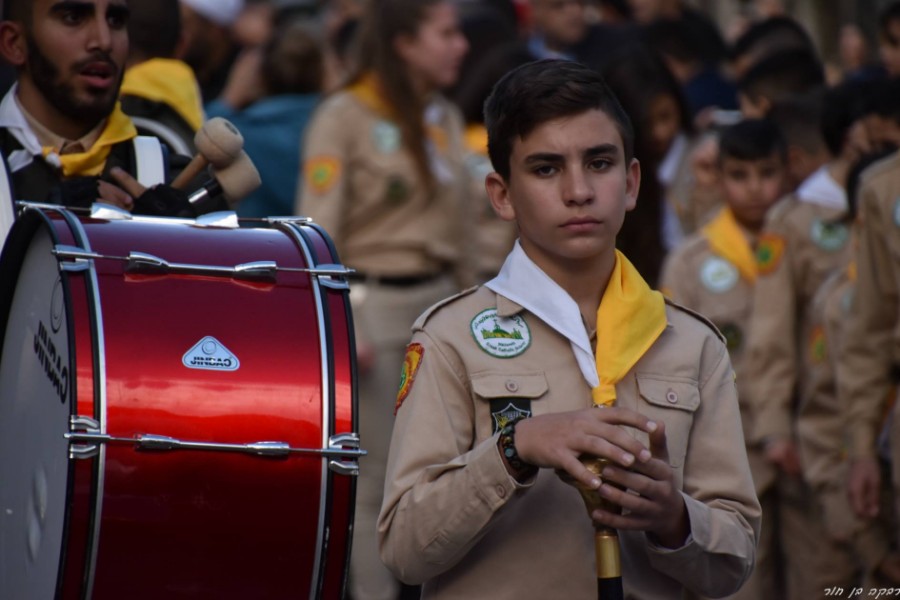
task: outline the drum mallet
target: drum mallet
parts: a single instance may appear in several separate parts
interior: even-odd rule
[[[206,184],[197,191],[190,195],[189,202],[197,208],[209,199],[221,196],[225,199],[228,205],[233,209],[238,202],[256,189],[261,185],[261,179],[258,171],[245,151],[240,151],[237,156],[229,166],[221,169],[212,168],[213,179]]]
[[[206,167],[211,165],[215,169],[225,169],[234,162],[242,151],[244,141],[242,136],[235,126],[224,118],[216,117],[206,122],[197,132],[194,139],[198,153],[172,183],[171,187],[182,189],[203,171]]]

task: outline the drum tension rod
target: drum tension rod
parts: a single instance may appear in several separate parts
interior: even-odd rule
[[[312,268],[279,267],[275,261],[256,261],[230,266],[220,266],[170,262],[154,255],[141,252],[131,252],[126,256],[105,255],[66,245],[56,245],[52,252],[58,259],[81,260],[104,259],[126,262],[126,273],[161,274],[186,274],[208,276],[220,276],[242,280],[275,282],[277,271],[308,273],[319,277],[346,276],[355,271],[338,264],[325,264]]]
[[[359,448],[359,436],[355,433],[342,433],[329,437],[328,448],[296,448],[285,442],[265,441],[242,444],[181,440],[167,436],[152,434],[137,434],[133,437],[119,437],[99,432],[99,424],[92,418],[74,415],[70,420],[70,432],[63,434],[72,446],[69,454],[74,458],[88,458],[96,453],[96,445],[114,443],[133,444],[137,450],[156,451],[191,450],[203,451],[236,452],[250,455],[273,458],[286,457],[292,454],[310,454],[332,459],[357,459],[367,455],[367,451]],[[359,467],[354,463],[342,463],[332,460],[329,466],[339,473],[356,475]],[[85,444],[85,446],[74,446],[77,444]]]

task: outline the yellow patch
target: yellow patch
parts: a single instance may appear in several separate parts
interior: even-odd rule
[[[319,156],[306,161],[304,168],[304,173],[306,181],[310,189],[317,194],[324,194],[331,190],[340,177],[341,171],[341,162],[336,158],[328,156]]]
[[[775,271],[780,263],[783,256],[785,245],[784,239],[779,236],[772,234],[762,234],[759,239],[756,250],[756,255],[759,274],[766,275]]]
[[[424,355],[424,348],[421,344],[413,343],[408,345],[406,354],[402,368],[401,373],[400,385],[395,406],[395,415],[399,409],[411,390],[415,377]]]

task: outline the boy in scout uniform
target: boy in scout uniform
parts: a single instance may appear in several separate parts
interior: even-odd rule
[[[858,241],[856,260],[858,274],[852,308],[848,315],[839,365],[839,400],[845,411],[850,462],[848,488],[851,505],[856,514],[866,519],[874,519],[885,513],[881,501],[882,479],[888,476],[892,482],[895,514],[900,514],[897,500],[900,496],[900,422],[894,408],[900,350],[900,321],[898,317],[898,294],[900,290],[900,162],[900,153],[895,153],[870,167],[864,174],[860,193]],[[895,544],[898,531],[892,531]]]
[[[726,338],[730,356],[735,368],[745,437],[749,437],[752,412],[742,389],[747,381],[742,371],[744,340],[751,316],[753,287],[758,275],[754,249],[768,209],[781,198],[786,188],[786,147],[777,127],[767,120],[746,120],[722,130],[719,142],[719,187],[726,204],[702,230],[689,238],[668,257],[663,270],[662,287],[667,296],[712,320]],[[757,494],[765,514],[758,547],[756,567],[749,581],[734,598],[756,599],[777,597],[776,560],[778,543],[774,519],[768,517],[777,511],[776,470],[764,458],[760,448],[751,444],[747,450]]]
[[[816,291],[828,276],[846,264],[849,247],[849,227],[841,220],[848,208],[844,184],[847,172],[855,158],[845,142],[853,119],[845,109],[853,97],[844,88],[830,92],[823,102],[819,144],[826,146],[833,158],[812,172],[793,193],[779,202],[769,213],[757,246],[759,276],[754,289],[754,307],[743,366],[747,383],[743,389],[754,411],[752,443],[761,445],[766,459],[779,469],[780,519],[784,548],[788,599],[803,599],[818,596],[827,587],[846,585],[847,566],[854,563],[845,548],[833,542],[826,533],[823,517],[804,478],[796,441],[798,421],[804,417],[800,411],[801,399],[808,396],[810,353],[809,341],[812,336],[810,304]],[[805,137],[813,140],[815,131],[807,131]],[[816,149],[810,149],[809,156],[820,154]]]
[[[681,598],[684,590],[718,597],[737,591],[753,567],[760,512],[744,447],[733,372],[724,341],[709,323],[651,291],[628,260],[614,248],[626,212],[636,205],[641,168],[632,155],[633,133],[624,112],[597,73],[573,62],[549,60],[523,65],[499,81],[486,105],[490,157],[495,170],[485,179],[491,202],[500,217],[517,223],[520,237],[497,278],[429,308],[416,322],[402,375],[378,529],[382,559],[403,581],[423,584],[423,598],[597,598],[593,524],[619,530],[624,587],[627,597],[656,600]],[[578,491],[556,472],[562,472],[624,510],[586,510]],[[606,458],[610,464],[596,475],[581,462],[582,456]]]

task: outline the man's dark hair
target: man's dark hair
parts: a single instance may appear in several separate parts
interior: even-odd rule
[[[181,22],[179,0],[128,0],[129,18],[128,25],[129,47],[131,55],[141,60],[146,60],[152,58],[171,58],[175,56],[181,30]]]
[[[605,113],[614,123],[622,138],[625,160],[629,161],[633,158],[634,136],[632,125],[626,113],[599,73],[575,62],[555,59],[549,59],[528,63],[510,71],[499,80],[485,103],[485,122],[488,134],[488,153],[494,170],[508,181],[510,173],[510,161],[514,139],[525,137],[541,124],[554,119],[576,115],[586,111],[597,109]]]
[[[765,58],[750,68],[738,82],[738,89],[752,100],[756,102],[763,97],[774,103],[790,96],[806,93],[825,85],[824,69],[820,61],[810,52],[800,49],[796,49],[776,53]]]
[[[263,49],[263,58],[261,68],[266,91],[270,95],[319,93],[322,88],[324,68],[321,43],[305,20],[293,20],[276,29],[275,33]]]
[[[787,149],[785,141],[778,127],[770,119],[747,119],[726,127],[721,130],[719,138],[719,159],[720,163],[726,159],[732,159],[746,161],[757,161],[776,155],[784,162],[787,158]]]

